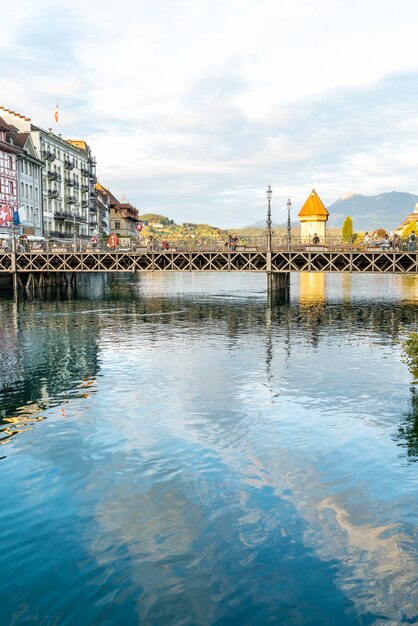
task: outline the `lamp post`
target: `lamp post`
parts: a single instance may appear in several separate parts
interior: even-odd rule
[[[267,218],[266,222],[267,226],[267,251],[271,253],[272,247],[272,230],[271,209],[271,205],[272,191],[270,185],[269,185],[267,190],[266,192],[268,203]]]
[[[292,205],[290,198],[289,198],[286,204],[288,213],[287,222],[287,229],[288,245],[288,249],[290,249],[291,243],[291,229],[290,212]]]
[[[74,254],[76,251],[76,213],[80,205],[77,201],[74,205],[73,214],[73,244]]]

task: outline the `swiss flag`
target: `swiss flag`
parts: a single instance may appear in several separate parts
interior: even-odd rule
[[[12,214],[10,206],[7,204],[3,205],[0,205],[0,226],[10,226],[12,222]]]

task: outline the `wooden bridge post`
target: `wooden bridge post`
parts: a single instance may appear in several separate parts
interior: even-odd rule
[[[16,260],[16,245],[15,232],[14,223],[13,226],[13,234],[12,239],[11,264],[13,283],[13,290],[17,292],[18,286],[18,280]]]
[[[290,272],[267,272],[267,288],[269,294],[274,293],[280,292],[284,294],[287,293],[290,287]]]

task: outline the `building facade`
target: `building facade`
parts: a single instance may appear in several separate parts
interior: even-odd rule
[[[15,142],[21,150],[17,157],[18,200],[19,214],[21,223],[20,230],[23,235],[43,236],[42,175],[44,165],[37,157],[36,151],[30,133],[16,133]]]
[[[109,193],[100,183],[96,183],[97,210],[98,228],[98,235],[102,237],[110,234],[110,230],[109,213]]]
[[[69,144],[78,149],[81,153],[85,155],[87,159],[87,165],[88,173],[85,179],[85,183],[83,186],[84,202],[88,201],[88,215],[89,219],[88,224],[88,233],[90,237],[99,235],[100,230],[98,212],[98,203],[96,187],[97,180],[96,169],[96,160],[92,153],[90,146],[83,140],[67,140]]]
[[[89,172],[87,156],[77,148],[73,146],[50,130],[48,132],[32,124],[31,134],[41,158],[45,165],[43,181],[44,235],[56,238],[70,238],[77,237],[83,239],[89,239],[89,204],[88,200],[89,184]]]
[[[134,206],[129,203],[123,202],[119,202],[115,196],[107,189],[101,186],[102,190],[108,194],[109,220],[109,230],[111,234],[116,234],[122,237],[133,237],[137,236],[136,226],[140,222],[139,218],[138,211]]]
[[[10,125],[0,116],[0,212],[3,213],[2,207],[5,207],[4,212],[4,216],[7,213],[12,216],[14,211],[18,210],[18,191],[17,168],[17,156],[20,150],[15,144],[16,129]],[[0,227],[0,233],[6,234],[10,234],[11,228],[11,221],[9,226],[5,224]]]

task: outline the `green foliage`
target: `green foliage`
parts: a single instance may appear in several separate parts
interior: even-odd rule
[[[342,237],[343,241],[347,242],[351,242],[352,241],[353,231],[353,222],[351,217],[347,216],[343,224],[342,229]]]
[[[413,387],[411,398],[411,406],[407,413],[403,417],[398,429],[398,431],[394,438],[398,443],[401,446],[406,450],[408,460],[414,462],[418,461],[418,395]]]
[[[139,215],[139,219],[145,223],[157,223],[166,225],[173,224],[174,224],[173,220],[171,220],[167,217],[159,214],[147,213],[149,214],[144,214],[140,216]]]
[[[417,234],[418,229],[418,225],[416,221],[413,221],[404,228],[402,232],[402,237],[405,238],[409,237],[409,236],[413,230]]]
[[[408,367],[410,371],[413,378],[413,382],[415,385],[418,381],[418,332],[412,332],[402,343],[403,351],[402,360]]]

